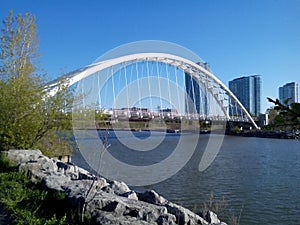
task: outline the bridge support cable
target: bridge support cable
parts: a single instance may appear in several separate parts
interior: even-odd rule
[[[96,81],[96,74],[95,72],[92,76],[92,82],[90,86],[92,87],[90,87],[91,93],[92,94],[97,92],[95,91],[97,82]],[[89,103],[92,104],[92,103],[93,102]]]
[[[114,71],[114,66],[112,66],[111,69],[112,73],[111,74],[112,88],[113,96],[112,105],[113,117],[114,119],[116,115],[114,114],[116,113],[115,110],[115,101],[116,97],[115,90]]]
[[[130,66],[130,78],[129,82],[131,85],[134,81],[134,73],[136,76],[137,71],[136,73],[136,61],[135,59],[131,61]],[[131,116],[131,112],[130,111],[129,117],[131,118],[132,114]],[[132,105],[128,104],[129,105],[128,108],[132,107],[130,106]],[[128,97],[128,103],[129,101],[129,95]],[[131,92],[130,92],[131,94],[133,93]],[[132,90],[127,90],[130,91]]]
[[[221,109],[229,118],[228,111],[230,106],[230,111],[234,111],[231,106],[236,108],[236,113],[240,114],[243,118],[248,120],[257,128],[258,128],[251,116],[244,107],[229,89],[209,71],[197,64],[187,59],[174,55],[163,53],[139,53],[130,55],[122,56],[118,58],[111,59],[93,64],[81,70],[78,70],[65,76],[69,82],[69,86],[99,71],[101,71],[111,67],[111,70],[114,71],[114,66],[118,65],[123,62],[125,63],[134,60],[136,61],[135,65],[137,72],[137,80],[144,74],[140,74],[141,65],[138,65],[138,60],[154,60],[161,66],[164,64],[171,65],[184,71],[189,73],[191,77],[195,79],[198,84],[203,84],[204,86],[203,91],[207,93],[206,95],[208,105],[205,101],[203,103],[205,106],[203,107],[206,115],[215,114],[214,109],[208,109],[206,106],[212,104],[211,100],[215,100],[220,105],[217,110]],[[49,84],[44,88],[52,95],[54,95],[56,90],[51,90],[57,85],[57,81]],[[116,98],[116,83],[112,72],[111,82],[113,94],[112,93],[113,98]],[[193,105],[200,104],[195,96],[195,90],[193,87],[192,89]],[[140,81],[137,81],[139,96],[141,91]],[[217,84],[216,87],[211,87],[217,91],[213,91],[209,89],[212,84]],[[186,111],[189,115],[191,112],[187,104]],[[224,95],[228,95],[228,100],[226,104]],[[81,82],[82,88],[84,88],[84,82]],[[218,90],[225,94],[216,93]],[[162,92],[162,87],[160,87],[158,91]],[[163,78],[162,77],[161,73],[158,78],[159,79]],[[171,90],[168,88],[169,94]],[[101,98],[101,105],[103,102]],[[162,96],[161,92],[159,96]],[[236,104],[231,104],[233,102]],[[192,84],[194,86],[193,81]],[[161,107],[162,103],[160,103]]]
[[[162,98],[161,83],[161,76],[162,66],[162,62],[157,61],[157,65],[158,65],[160,66],[157,66],[158,72],[158,79],[159,93],[159,97],[160,105],[158,111],[159,116],[163,116],[161,114],[162,110],[161,112],[162,108]]]
[[[141,94],[140,85],[140,81],[139,70],[140,72],[139,67],[137,59],[135,63],[136,67],[136,73],[137,81],[138,91],[139,99],[138,97],[139,101],[139,108],[141,108],[141,100],[140,102],[141,98]],[[138,112],[140,113],[140,109]]]
[[[212,92],[211,101],[213,101],[213,98],[217,100],[215,101],[218,101],[218,95],[216,93],[217,89],[216,91],[216,87],[214,87],[214,83],[212,83]],[[212,117],[216,117],[218,116],[218,112],[216,104],[212,104]]]
[[[205,108],[204,101],[201,99],[203,99],[203,95],[201,83],[197,80],[198,85],[198,89],[197,91],[199,95],[198,99],[199,103],[199,106],[198,119],[201,119],[201,114],[203,114],[204,106]]]
[[[209,99],[208,92],[208,80],[207,75],[203,76],[205,77],[204,79],[204,83],[203,83],[205,87],[205,95],[206,101],[207,105],[206,103],[205,114],[205,119],[209,118],[208,117],[209,111],[209,101],[208,97]]]
[[[207,95],[205,91],[205,85],[202,84],[204,83],[199,82],[199,92],[200,96],[199,99],[201,103],[200,113],[201,117],[201,118],[205,119],[207,115]]]
[[[97,91],[98,95],[98,106],[101,111],[102,108],[101,93],[100,90],[100,73],[102,72],[98,71],[97,74],[97,89],[98,93]]]
[[[85,106],[86,104],[85,100],[86,98],[85,97],[86,93],[85,92],[84,81],[79,83],[81,84],[81,94],[82,102],[83,104],[81,105]]]
[[[190,88],[186,85],[188,85],[186,75],[186,73],[184,73],[185,78],[184,80],[185,84],[184,82],[184,88],[186,91],[184,96],[185,108],[185,115],[188,119],[189,115],[189,97],[188,97],[190,94]]]
[[[191,85],[190,86],[187,82],[188,79],[190,79],[189,75],[186,80],[185,78],[185,88],[187,91],[185,92],[187,92],[185,96],[186,107],[185,111],[186,111],[187,120],[188,119],[190,118],[191,110]],[[184,72],[185,76],[187,76],[186,73],[185,74]],[[189,80],[188,82],[190,82]]]
[[[128,112],[129,105],[128,92],[128,88],[126,88],[127,87],[128,85],[127,70],[126,62],[123,62],[122,65],[122,72],[123,70],[122,74],[124,74],[125,83],[125,87],[126,89],[125,92],[126,98],[125,98],[126,100],[126,104],[127,110]],[[128,115],[127,111],[126,114],[127,115]]]
[[[154,96],[153,98],[152,101],[152,109],[150,111],[151,115],[148,116],[153,116],[153,112],[155,111],[155,106],[156,108],[155,103],[155,98],[157,98],[157,96],[155,96],[157,93],[156,90],[157,92],[157,87],[156,83],[154,79],[151,84],[151,88],[152,86],[153,88],[151,96]],[[156,69],[155,63],[156,65],[156,63],[153,59],[151,62],[151,68],[150,73],[152,77],[157,77],[157,75],[155,71]]]
[[[192,111],[190,115],[192,119],[194,117],[195,111],[195,92],[194,81],[192,75],[190,75],[191,88],[192,96],[192,98],[190,95],[191,101],[192,99],[191,111]]]
[[[132,83],[134,79],[133,80],[133,76],[135,65],[133,60],[130,65],[130,79],[129,83]]]
[[[168,95],[169,99],[168,100],[171,107],[171,110],[174,104],[172,102],[171,90],[170,85],[170,73],[169,69],[170,65],[169,64],[165,64],[166,70],[167,81],[168,87],[167,86],[168,91]],[[170,116],[172,116],[172,109],[170,112]]]
[[[150,111],[151,111],[153,107],[152,96],[151,81],[151,76],[149,68],[149,62],[147,59],[146,64],[146,68],[147,72],[148,84],[149,96],[150,100],[149,98],[150,104]]]
[[[118,79],[117,87],[116,91],[117,89],[117,96],[118,94],[117,98],[119,98],[120,90],[122,89],[121,84],[121,78],[122,78],[124,77],[122,71],[122,65],[126,62],[120,64],[120,69],[119,69],[117,73],[116,71],[116,75]],[[118,107],[120,106],[115,106]],[[122,80],[123,82],[123,79]]]
[[[181,110],[181,106],[180,101],[181,103],[180,99],[179,86],[180,88],[178,81],[178,75],[177,73],[179,69],[177,68],[179,67],[175,67],[174,71],[175,81],[177,89],[176,88],[177,92],[177,98],[178,104],[177,102],[178,106],[178,109]],[[183,112],[178,111],[178,113],[181,117],[181,113]]]
[[[105,90],[105,94],[103,100],[105,100],[107,106],[108,103],[107,100],[108,102],[108,88],[109,78],[110,80],[109,76],[110,72],[110,68],[105,69],[107,70],[106,73],[106,81]]]
[[[185,71],[185,76],[187,76],[187,79],[185,79],[186,83],[185,81],[185,89],[187,90],[186,97],[186,101],[185,99],[186,105],[186,109],[187,117],[189,120],[191,115],[192,101],[192,87],[190,83],[191,83],[191,78]]]

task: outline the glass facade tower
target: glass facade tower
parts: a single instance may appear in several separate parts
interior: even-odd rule
[[[207,94],[207,90],[203,87],[203,85],[195,80],[190,74],[186,73],[185,74],[185,85],[187,97],[186,100],[185,110],[187,114],[197,114],[201,116],[206,116],[209,114]],[[208,63],[198,62],[197,64],[201,66],[207,70],[210,71],[209,65]]]
[[[201,85],[189,74],[185,73],[185,81],[187,97],[186,102],[186,113],[191,114],[208,115],[208,107],[207,94],[205,89],[201,87]]]
[[[238,78],[231,81],[229,81],[229,88],[232,92],[239,100],[250,114],[254,116],[259,116],[259,115],[261,111],[261,79],[260,75],[250,75],[252,76],[247,76]]]
[[[279,88],[279,99],[281,103],[284,103],[285,100],[289,99],[288,105],[289,104],[293,103],[298,102],[298,84],[294,83],[296,82],[290,82],[292,83],[288,83],[283,86]]]

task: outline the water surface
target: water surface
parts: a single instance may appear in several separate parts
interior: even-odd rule
[[[198,167],[199,163],[208,141],[209,135],[201,135],[198,141],[197,149],[188,164],[174,176],[160,183],[144,187],[131,187],[138,190],[147,189],[154,189],[168,199],[186,207],[194,211],[200,211],[204,201],[207,200],[212,191],[217,199],[224,198],[227,203],[226,210],[226,215],[223,216],[225,221],[234,214],[237,216],[241,213],[241,217],[240,224],[252,225],[283,224],[300,224],[300,140],[295,140],[273,139],[245,137],[225,136],[220,150],[216,158],[210,166],[203,172],[198,172]],[[121,159],[125,162],[136,165],[147,165],[155,163],[167,157],[172,151],[178,142],[180,135],[174,135],[170,134],[164,137],[164,141],[154,150],[143,152],[139,152],[129,149],[123,144],[111,133],[108,142],[112,145],[109,149],[113,156]],[[73,157],[73,161],[81,166],[87,167],[76,151]],[[134,134],[141,138],[150,138],[145,132]],[[166,135],[157,133],[154,135]],[[125,134],[123,138],[129,138]],[[168,169],[166,165],[166,172]]]

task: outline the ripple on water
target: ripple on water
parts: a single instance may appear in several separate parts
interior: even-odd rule
[[[163,182],[151,186],[143,187],[154,189],[170,200],[189,208],[197,211],[212,191],[218,199],[224,197],[228,204],[229,211],[238,215],[242,209],[241,224],[252,225],[263,225],[300,224],[300,140],[294,140],[273,139],[255,138],[250,138],[226,136],[217,157],[208,169],[200,173],[197,168],[207,142],[207,137],[201,136],[199,140],[199,145],[188,165],[172,177]],[[156,153],[162,155],[152,155],[157,160],[166,156],[164,150],[168,148],[163,147]],[[125,147],[114,141],[115,149]],[[145,157],[142,159],[152,163],[153,159]],[[166,165],[166,172],[168,169],[168,165]],[[176,138],[172,137],[175,142]],[[125,153],[122,157],[126,157]]]

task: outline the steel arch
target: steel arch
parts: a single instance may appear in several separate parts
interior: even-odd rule
[[[47,84],[45,88],[50,96],[55,95],[58,89],[57,85],[61,79],[66,85],[70,86],[83,79],[88,77],[96,72],[97,72],[118,64],[136,61],[147,60],[152,61],[158,61],[163,63],[168,64],[181,69],[186,73],[190,74],[193,78],[202,83],[205,87],[212,95],[216,100],[221,107],[224,113],[227,117],[227,119],[231,119],[226,109],[224,102],[229,100],[223,95],[227,96],[235,102],[253,125],[257,129],[259,129],[252,117],[244,107],[233,93],[214,75],[209,71],[196,63],[184,58],[175,55],[164,53],[137,53],[107,60],[95,63],[88,66],[65,75]]]

